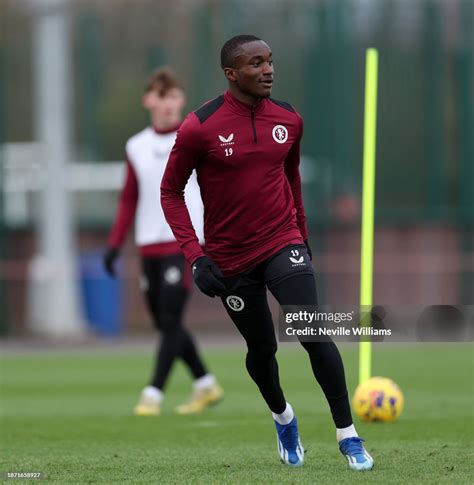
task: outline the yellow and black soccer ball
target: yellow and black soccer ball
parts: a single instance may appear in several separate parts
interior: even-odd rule
[[[404,405],[404,397],[402,392],[398,385],[391,379],[382,377],[372,377],[358,386],[355,391],[352,402],[354,411],[361,420],[371,422],[379,421],[380,422],[388,422],[395,421],[401,415]]]

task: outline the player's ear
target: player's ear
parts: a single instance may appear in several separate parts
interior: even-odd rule
[[[187,99],[186,94],[183,90],[182,92],[182,97],[180,107],[181,105],[181,109],[183,109],[187,102]]]
[[[142,97],[142,106],[146,109],[150,109],[150,104],[151,100],[150,93],[152,92],[146,92]]]
[[[232,68],[224,68],[224,73],[226,77],[229,81],[235,82],[236,80],[235,70]]]

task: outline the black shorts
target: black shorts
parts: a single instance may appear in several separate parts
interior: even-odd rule
[[[172,320],[174,326],[181,319],[188,296],[190,283],[192,277],[190,268],[182,254],[171,255],[158,257],[142,257],[142,276],[140,282],[141,289],[143,293],[149,310],[153,317],[153,321],[156,327],[160,330],[168,331],[166,322],[169,315],[174,317]]]
[[[262,294],[266,292],[266,288],[270,289],[284,280],[298,274],[314,274],[311,262],[305,245],[297,244],[293,244],[285,247],[255,267],[241,274],[229,277],[223,279],[226,289],[223,299],[227,304],[226,299],[231,295],[235,293],[244,294]]]

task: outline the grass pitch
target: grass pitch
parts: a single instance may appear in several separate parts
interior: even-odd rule
[[[279,483],[473,483],[473,348],[469,345],[419,345],[403,346],[375,345],[373,366],[375,374],[392,378],[402,387],[406,401],[404,413],[398,422],[391,424],[366,424],[354,421],[376,463],[374,471],[361,473],[349,471],[335,444],[335,433],[327,406],[320,389],[315,385],[305,353],[295,344],[287,344],[279,352],[280,372],[283,387],[298,416],[302,441],[307,450],[304,468],[292,469],[279,463],[273,422],[255,386],[244,369],[244,347],[205,351],[206,360],[224,388],[227,396],[221,404],[199,416],[175,416],[172,409],[187,398],[190,391],[190,380],[181,364],[176,367],[167,390],[162,415],[157,418],[136,418],[130,414],[150,371],[152,350],[146,351],[42,353],[3,356],[1,362],[1,386],[0,472],[42,472],[44,478],[61,483],[129,482],[138,483]],[[345,363],[349,390],[353,393],[357,377],[357,346],[348,346],[341,349]]]

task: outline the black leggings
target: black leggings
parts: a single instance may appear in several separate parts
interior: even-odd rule
[[[257,385],[270,410],[278,414],[282,413],[286,406],[286,400],[280,385],[277,360],[275,356],[277,349],[277,345],[272,318],[268,305],[266,291],[266,285],[281,305],[317,305],[317,295],[313,271],[296,270],[283,267],[287,258],[272,258],[252,271],[240,276],[226,279],[228,291],[222,299],[230,316],[247,343],[246,367],[250,375]],[[301,342],[309,356],[314,376],[321,387],[330,406],[332,416],[337,428],[342,428],[352,425],[352,420],[346,385],[342,359],[334,342],[328,337],[326,341],[318,342]],[[305,253],[304,248],[299,248],[300,253]],[[268,282],[269,276],[273,278]]]
[[[161,332],[161,340],[159,345],[153,373],[150,384],[163,391],[173,365],[177,358],[181,358],[187,366],[195,379],[204,376],[207,372],[193,340],[187,329],[183,327],[182,320],[183,313],[189,294],[189,289],[186,283],[186,264],[183,255],[171,255],[157,258],[146,257],[142,259],[143,275],[143,292],[156,329]]]

